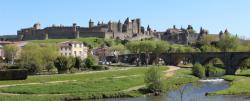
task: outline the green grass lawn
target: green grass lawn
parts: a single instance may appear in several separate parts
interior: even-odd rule
[[[65,98],[86,99],[106,98],[111,97],[127,97],[141,95],[134,91],[132,92],[124,92],[122,91],[135,86],[144,85],[144,74],[148,68],[142,67],[135,67],[130,69],[124,70],[112,70],[101,72],[74,74],[53,75],[47,76],[31,76],[26,80],[3,81],[0,81],[0,85],[14,84],[37,83],[41,83],[43,84],[29,85],[21,85],[8,87],[0,88],[0,92],[5,93],[18,94],[22,95],[1,95],[0,98],[1,101],[8,99],[7,101],[16,101],[18,98],[18,101],[36,100],[37,101],[59,101]],[[44,82],[59,81],[63,81],[66,80],[77,80],[73,81],[61,83],[46,83]],[[162,71],[167,70],[166,66],[158,68]]]
[[[227,75],[223,77],[226,80],[231,81],[230,86],[228,89],[223,90],[212,93],[210,94],[213,95],[245,95],[250,97],[250,77],[246,76],[241,76],[244,75],[250,75],[250,70],[244,70],[246,71],[241,71],[241,73],[237,75]]]

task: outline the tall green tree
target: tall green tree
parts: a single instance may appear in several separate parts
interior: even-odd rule
[[[35,74],[39,72],[43,69],[42,66],[43,68],[43,63],[44,63],[42,58],[43,56],[41,52],[41,49],[39,45],[35,44],[28,44],[25,46],[24,47],[21,52],[20,61],[19,63],[21,67],[27,69],[30,74]]]
[[[146,67],[148,65],[150,57],[150,53],[151,53],[155,50],[156,46],[154,41],[150,40],[145,40],[147,41],[141,41],[139,45],[140,50],[139,48],[139,50],[143,53],[145,53],[146,63]]]
[[[140,53],[141,55],[140,42],[138,41],[132,41],[134,42],[130,42],[126,44],[127,49],[132,53],[134,54],[138,54],[137,55],[136,63],[138,67],[140,64]]]
[[[167,42],[163,41],[156,41],[155,44],[155,48],[153,52],[156,56],[156,63],[159,67],[159,63],[160,59],[159,56],[163,53],[168,52],[166,51],[170,49],[170,46]]]
[[[224,52],[235,51],[239,45],[240,42],[238,37],[237,36],[233,36],[229,34],[225,34],[225,35],[221,37],[218,43],[218,46],[221,50],[222,51]]]
[[[53,45],[46,44],[39,47],[42,49],[40,49],[42,57],[41,56],[43,64],[43,68],[47,70],[49,73],[54,67],[54,61],[59,54],[57,46]]]
[[[4,53],[5,58],[8,63],[14,64],[14,59],[16,58],[18,50],[19,50],[18,46],[14,44],[9,44],[11,45],[6,45],[3,47]]]

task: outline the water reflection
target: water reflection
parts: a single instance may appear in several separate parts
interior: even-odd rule
[[[220,81],[222,82],[201,82],[197,85],[198,84],[189,84],[185,85],[186,87],[186,88],[183,94],[183,101],[250,101],[250,99],[245,99],[244,97],[238,96],[205,96],[205,93],[210,92],[212,92],[225,89],[229,87],[229,83],[225,81]],[[169,92],[167,92],[169,93],[161,96],[153,96],[145,97],[147,96],[135,98],[125,98],[113,99],[109,99],[97,100],[100,101],[180,101],[180,91],[178,90],[174,90]]]

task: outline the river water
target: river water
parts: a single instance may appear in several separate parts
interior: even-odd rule
[[[169,91],[168,93],[161,96],[148,96],[133,98],[125,98],[111,99],[107,99],[97,100],[100,101],[180,101],[181,95],[180,91],[181,92],[184,91],[183,96],[183,101],[250,101],[250,99],[247,99],[242,96],[221,96],[223,95],[217,96],[206,96],[204,95],[208,92],[212,92],[225,89],[229,87],[229,82],[222,80],[203,80],[196,84],[187,84],[185,85],[181,88],[177,90]]]

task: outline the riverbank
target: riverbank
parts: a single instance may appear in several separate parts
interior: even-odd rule
[[[250,98],[250,79],[249,74],[250,76],[250,70],[247,70],[243,71],[236,75],[227,75],[222,78],[228,81],[230,81],[230,87],[224,90],[219,91],[215,92],[209,93],[209,95],[235,95],[233,96],[238,95],[244,96]]]
[[[133,87],[145,84],[144,83],[144,74],[149,67],[126,67],[125,69],[113,70],[104,71],[88,72],[73,74],[53,75],[35,76],[31,76],[26,80],[1,81],[0,82],[0,100],[3,101],[43,101],[54,101],[71,100],[94,99],[108,98],[127,97],[134,97],[143,95],[136,91],[130,91],[128,92],[122,91]],[[166,66],[159,67],[160,71],[164,72],[168,69]]]

